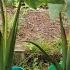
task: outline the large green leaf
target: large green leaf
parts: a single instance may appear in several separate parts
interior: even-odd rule
[[[35,9],[42,5],[42,4],[47,2],[47,0],[24,0],[26,4],[30,7]]]
[[[46,0],[49,2],[47,3],[59,4],[64,4],[65,2],[65,0]]]
[[[67,2],[67,12],[68,20],[70,23],[70,0],[66,0]]]
[[[62,10],[64,6],[63,4],[56,4],[48,3],[48,9],[50,17],[50,18],[55,20],[55,18],[59,17],[59,14]]]
[[[64,4],[65,2],[65,0],[24,0],[27,5],[28,3],[28,6],[35,9],[42,5],[43,3],[48,4],[46,3],[58,4]]]

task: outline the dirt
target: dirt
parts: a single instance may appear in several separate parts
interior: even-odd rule
[[[40,10],[32,11],[27,11],[29,12],[25,15],[24,19],[22,16],[22,20],[19,26],[20,26],[17,34],[17,42],[16,43],[21,45],[22,46],[24,44],[23,41],[27,40],[31,40],[34,39],[32,40],[40,39],[41,38],[50,42],[50,43],[56,39],[59,39],[60,37],[60,27],[59,20],[58,18],[55,22],[51,21],[48,15],[48,11],[43,9],[43,11],[41,8]],[[68,26],[67,25],[63,25],[65,26],[66,34],[68,33]]]
[[[22,42],[26,40],[30,40],[34,39],[32,40],[41,39],[39,38],[46,40],[50,42],[54,41],[55,39],[59,39],[60,37],[60,26],[58,18],[55,22],[54,22],[50,20],[48,13],[48,10],[43,9],[35,10],[37,11],[31,10],[29,10],[27,14],[24,16],[23,14],[23,10],[21,9],[20,17],[19,20],[20,20],[19,23],[19,27],[17,35],[16,47],[19,49],[19,47],[23,46],[24,43]],[[11,16],[8,16],[8,17],[10,21],[12,17],[11,17],[15,12],[16,11],[9,8],[7,11],[9,13],[7,14]],[[65,25],[66,35],[68,32],[68,25]],[[0,21],[1,24],[1,20]],[[1,16],[0,18],[1,19]]]

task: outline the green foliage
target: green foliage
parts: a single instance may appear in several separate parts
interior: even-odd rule
[[[3,65],[2,67],[3,63],[3,53],[2,42],[2,35],[0,31],[0,69],[3,69]]]
[[[67,0],[67,6],[66,10],[68,18],[69,23],[70,21],[70,0]]]
[[[68,46],[67,39],[64,27],[63,26],[62,14],[60,12],[59,16],[60,22],[61,33],[62,45],[62,49],[63,61],[63,65],[64,63],[63,68],[64,69],[66,69],[66,65],[67,55]]]
[[[32,41],[33,42],[37,44],[42,48],[43,48],[44,51],[50,55],[54,53],[55,53],[56,50],[57,52],[57,54],[60,50],[62,45],[60,40],[60,42],[58,41],[51,44],[51,42],[49,45],[48,41],[41,39],[37,39],[39,40],[34,41],[36,40]],[[36,47],[34,47],[36,46],[30,43],[24,43],[24,46],[28,48],[29,48],[29,50],[33,53],[35,53],[36,51],[36,53],[41,51]]]
[[[34,0],[25,0],[25,3],[28,5],[30,5],[28,6],[35,9],[41,6],[45,3],[47,6],[48,4],[49,13],[50,17],[54,19],[54,18],[59,17],[59,14],[62,10],[63,12],[63,10],[65,6],[64,7],[65,1],[63,0],[36,0],[38,1]],[[54,10],[54,11],[53,12],[53,10]],[[53,14],[52,15],[52,13],[53,13]]]
[[[30,61],[32,62],[29,62],[29,65],[27,61],[26,63],[25,60],[27,58],[24,58],[23,62],[24,62],[22,66],[23,68],[24,66],[25,70],[28,70],[26,69],[30,70],[42,70],[47,68],[46,65],[47,63],[45,63],[42,61],[40,62],[37,57],[35,57],[33,58],[34,55],[30,58],[32,58],[34,59]],[[47,66],[48,66],[49,65],[47,65]]]
[[[62,54],[63,54],[63,63],[64,63],[62,70],[69,70],[70,69],[69,66],[70,66],[70,59],[69,58],[70,58],[70,48],[68,47],[68,43],[67,43],[67,37],[66,37],[65,30],[63,26],[63,18],[62,18],[62,12],[64,11],[65,12],[67,13],[67,16],[69,21],[70,16],[69,12],[70,12],[70,1],[69,0],[49,0],[46,3],[48,4],[49,13],[50,13],[50,15],[52,18],[56,18],[59,17],[60,18],[60,30],[61,30],[61,39],[62,39]],[[33,6],[33,4],[35,5],[33,8],[36,8],[36,5],[35,2],[34,3],[32,2],[33,0],[30,0],[31,3],[30,3],[30,5],[29,5],[30,7]],[[40,47],[38,47],[39,46],[33,43],[33,42],[29,42],[37,46],[42,52],[45,52]],[[59,68],[59,66],[58,65],[54,65]],[[60,70],[60,69],[57,69],[57,70]],[[50,4],[49,4],[50,3]],[[42,4],[41,5],[42,5]],[[49,57],[49,56],[48,56]],[[57,63],[56,63],[57,64]]]
[[[54,20],[54,19],[59,17],[59,13],[63,11],[65,8],[65,0],[48,0],[48,8],[50,17]],[[52,15],[52,13],[53,13],[53,14]]]
[[[14,6],[18,7],[18,4],[19,0],[4,0],[5,5],[8,6]]]
[[[51,19],[55,20],[55,18],[59,17],[59,14],[62,10],[64,6],[63,4],[56,4],[48,3],[49,10],[48,8],[49,14]],[[53,14],[52,15],[52,13],[53,13]]]
[[[21,0],[19,2],[19,3],[15,17],[14,22],[12,22],[13,25],[11,30],[10,31],[9,36],[6,34],[8,34],[7,31],[8,30],[7,27],[8,21],[7,23],[7,18],[5,17],[7,17],[5,12],[4,11],[4,6],[2,5],[5,3],[1,0],[0,1],[1,10],[2,20],[2,24],[3,26],[2,31],[3,29],[2,34],[0,31],[0,69],[3,70],[10,70],[13,56],[13,51],[15,46],[16,36],[18,24],[18,21],[17,21],[19,17],[20,10],[21,6]]]
[[[37,44],[33,42],[29,41],[23,41],[29,43],[30,43],[34,45],[45,55],[47,60],[55,65],[55,66],[57,70],[62,70],[62,69],[58,62],[50,57],[44,50],[45,49],[40,48],[42,47]]]
[[[59,15],[60,20],[61,36],[62,42],[62,46],[63,52],[62,50],[63,54],[63,60],[64,64],[63,68],[60,67],[58,63],[58,62],[55,61],[51,59],[51,57],[37,44],[33,42],[29,41],[24,41],[30,43],[34,45],[43,52],[46,56],[49,62],[53,63],[57,69],[58,70],[70,70],[70,66],[69,68],[70,64],[70,47],[68,47],[67,38],[65,32],[65,30],[63,26],[62,11],[66,12],[67,13],[68,21],[70,18],[70,13],[69,15],[70,9],[70,1],[68,0],[47,0],[49,1],[45,0],[24,0],[25,3],[30,7],[35,9],[39,7],[45,3],[47,3],[45,4],[49,6],[48,7],[50,15],[51,16],[54,18],[58,17]],[[8,25],[6,17],[4,16],[6,16],[4,10],[3,4],[7,5],[6,4],[12,5],[15,4],[15,1],[17,5],[18,1],[18,0],[4,0],[5,3],[3,3],[3,0],[0,0],[0,5],[1,11],[3,28],[2,27],[3,31],[2,32],[4,33],[0,33],[0,47],[1,45],[0,49],[1,47],[0,52],[0,56],[2,54],[4,55],[0,57],[1,60],[0,61],[1,61],[0,64],[1,65],[0,68],[4,68],[0,70],[9,70],[11,61],[12,61],[13,52],[15,44],[16,36],[17,28],[18,24],[17,20],[18,20],[19,13],[21,5],[21,0],[19,0],[19,3],[18,9],[14,20],[12,29],[10,33],[12,34],[8,36],[10,37],[7,38],[7,23]],[[6,68],[6,65],[8,69],[4,69]],[[11,57],[10,55],[11,52]],[[2,59],[3,57],[3,61]]]
[[[69,70],[70,68],[70,31],[67,37],[68,42],[68,46],[67,57],[66,68],[66,70]]]
[[[63,0],[47,0],[49,4],[50,3],[57,4],[62,4],[66,2]]]
[[[47,3],[47,1],[45,0],[36,0],[38,1],[34,0],[25,0],[25,3],[30,7],[35,9],[39,7],[45,3],[46,5]]]
[[[45,64],[49,64],[49,63],[46,56],[41,52],[42,51],[38,49],[40,48],[38,48],[33,44],[29,43],[25,44],[27,43],[23,43],[26,45],[23,45],[30,49],[29,51],[26,50],[25,52],[30,54],[28,54],[28,58],[26,53],[25,57],[26,56],[25,58],[24,56],[23,63],[21,60],[20,66],[21,64],[24,68],[25,66],[25,70],[27,69],[34,70],[38,69],[37,70],[39,69],[40,70],[46,69]],[[51,56],[53,60],[57,60],[57,62],[59,62],[61,57],[60,54],[59,50],[58,52],[59,49],[57,47],[59,46],[59,42],[58,44],[59,40],[58,42],[50,44],[46,41],[41,39],[39,40],[33,41],[34,43],[38,45],[42,48],[43,48],[44,51],[50,56]],[[56,53],[55,54],[55,52],[56,52]],[[53,56],[54,57],[52,57],[52,56]],[[44,65],[44,66],[43,67],[43,65]],[[26,52],[26,51],[27,51],[27,52]]]

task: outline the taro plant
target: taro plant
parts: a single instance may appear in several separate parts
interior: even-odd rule
[[[30,7],[35,9],[43,5],[44,4],[48,6],[49,13],[51,17],[52,18],[56,19],[54,18],[59,17],[60,21],[61,32],[62,46],[63,44],[62,48],[63,62],[63,63],[64,64],[62,68],[57,61],[52,60],[50,56],[38,45],[32,42],[26,41],[27,42],[31,43],[37,46],[46,56],[49,62],[53,63],[55,66],[57,70],[69,70],[70,68],[70,47],[68,47],[66,33],[65,35],[65,30],[63,26],[63,17],[62,19],[63,12],[65,12],[68,18],[68,22],[70,18],[70,13],[69,15],[70,11],[70,0],[24,0],[25,3]],[[13,25],[9,33],[9,34],[8,36],[7,30],[8,24],[6,16],[6,13],[4,8],[5,4],[4,6],[4,1],[6,2],[7,0],[1,0],[0,0],[0,4],[2,19],[2,31],[0,31],[0,69],[3,70],[10,70],[11,66],[12,59],[13,55],[14,48],[16,39],[16,36],[18,24],[18,20],[21,4],[21,0],[19,0],[19,3],[17,11],[13,22]],[[7,1],[12,1],[14,0],[9,0]]]
[[[0,0],[0,6],[2,21],[2,31],[0,31],[0,70],[11,70],[11,66],[13,55],[15,45],[16,37],[17,30],[18,26],[18,20],[21,6],[21,0],[19,1],[17,10],[15,16],[13,21],[12,19],[12,25],[10,30],[9,31],[11,32],[8,33],[8,24],[9,24],[11,23],[7,22],[7,15],[6,17],[7,13],[6,15],[6,9],[5,4],[3,0]],[[10,21],[11,21],[11,20],[10,19]]]
[[[41,6],[42,4],[43,6],[43,2],[44,4],[45,2],[48,7],[50,17],[54,20],[57,18],[59,18],[60,24],[61,35],[62,43],[62,52],[63,60],[62,58],[63,63],[63,67],[62,67],[58,64],[59,63],[51,59],[49,55],[38,45],[33,42],[29,41],[25,41],[31,43],[35,45],[37,46],[35,47],[37,47],[45,54],[49,61],[50,62],[54,64],[57,70],[70,70],[70,47],[68,47],[68,44],[66,35],[65,30],[63,24],[64,22],[63,17],[63,13],[65,13],[68,19],[69,22],[70,16],[70,0],[24,0],[26,4],[30,7],[35,9]]]

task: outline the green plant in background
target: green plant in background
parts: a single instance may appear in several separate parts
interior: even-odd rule
[[[28,50],[29,51],[25,50],[25,51],[27,51],[26,53],[29,53],[29,54],[24,54],[25,55],[24,59],[22,59],[19,65],[25,67],[25,69],[30,69],[30,70],[38,70],[39,69],[39,70],[43,70],[48,68],[48,63],[49,63],[45,54],[42,53],[39,49],[39,48],[36,47],[37,46],[31,43],[24,43],[24,46],[27,47],[27,49],[29,48],[30,50]],[[60,48],[59,49],[57,48],[58,46],[57,42],[55,44],[53,43],[53,44],[49,44],[46,40],[40,39],[38,40],[36,39],[36,40],[33,40],[34,43],[41,47],[41,50],[43,48],[44,51],[45,51],[45,53],[47,53],[50,56],[50,59],[52,57],[52,60],[55,59],[58,62],[61,60],[61,55],[60,52],[59,52]],[[27,56],[27,55],[29,55]],[[52,56],[53,56],[53,57]],[[46,65],[47,64],[47,65]]]
[[[11,28],[10,33],[9,31],[9,35],[7,35],[8,33],[8,24],[7,19],[6,12],[5,8],[6,10],[5,5],[3,0],[0,0],[0,5],[2,20],[2,31],[0,31],[0,69],[3,70],[11,70],[11,66],[13,55],[15,45],[16,37],[17,30],[18,26],[18,20],[21,6],[21,0],[19,2],[17,10],[15,16],[14,21],[12,21],[12,25],[13,25]],[[11,21],[11,20],[10,19],[10,21]],[[9,24],[10,24],[10,23],[9,22]]]
[[[56,52],[58,53],[60,50],[62,45],[61,43],[61,41],[58,40],[58,41],[55,41],[54,43],[49,43],[47,40],[42,39],[41,38],[37,40],[32,40],[32,42],[33,42],[39,45],[40,47],[43,48],[44,51],[47,52],[48,54],[52,54]],[[37,53],[41,51],[37,47],[35,47],[36,46],[30,43],[24,43],[24,46],[30,49],[29,49],[32,53],[35,53],[35,52]],[[59,43],[58,43],[59,42]],[[59,46],[60,46],[60,47]],[[60,54],[60,53],[59,54]]]
[[[66,33],[65,35],[65,30],[63,26],[63,12],[65,12],[68,18],[68,22],[70,18],[70,0],[24,0],[25,3],[30,7],[36,9],[38,7],[43,6],[41,5],[46,4],[48,7],[49,12],[50,16],[50,17],[56,19],[54,18],[59,17],[60,21],[61,34],[62,44],[62,50],[63,60],[63,64],[64,64],[62,68],[57,61],[51,59],[51,57],[38,45],[33,42],[29,41],[25,41],[30,43],[33,44],[43,52],[46,56],[48,61],[54,64],[57,70],[69,70],[70,68],[70,47],[68,47]],[[8,0],[9,1],[11,2],[7,3],[11,5],[14,4],[14,1],[18,2],[19,1],[18,9],[17,10],[13,24],[12,29],[11,29],[8,37],[7,32],[7,26],[8,28],[7,23],[8,25],[6,15],[5,13],[7,12],[4,13],[4,1],[6,4],[7,0],[3,0],[0,0],[0,4],[2,19],[2,27],[3,25],[2,30],[0,33],[0,69],[3,70],[10,70],[11,63],[14,49],[16,37],[16,35],[18,24],[18,20],[17,22],[19,14],[21,5],[21,0]],[[11,3],[13,4],[10,4]]]
[[[62,42],[62,50],[63,60],[62,58],[63,62],[63,67],[59,66],[59,64],[55,61],[54,60],[52,61],[51,59],[43,49],[38,45],[32,42],[29,42],[28,40],[28,42],[33,44],[37,46],[35,47],[38,47],[45,55],[46,53],[47,58],[48,56],[49,61],[51,61],[55,66],[57,70],[69,70],[70,68],[70,54],[69,56],[70,52],[70,47],[68,47],[67,38],[65,32],[65,30],[63,26],[63,20],[64,22],[63,17],[63,13],[64,11],[68,18],[68,22],[70,18],[70,0],[36,0],[38,1],[34,0],[25,0],[25,1],[29,6],[30,7],[34,8],[35,9],[41,6],[42,4],[42,3],[46,2],[47,4],[50,16],[50,17],[55,19],[55,18],[59,17],[60,23],[61,36]]]
[[[58,60],[53,60],[48,53],[47,53],[41,48],[42,47],[37,44],[33,42],[29,41],[23,41],[29,43],[30,43],[36,46],[39,50],[43,52],[43,53],[46,57],[47,60],[55,65],[58,70],[61,69],[61,68],[58,62],[56,61]]]

